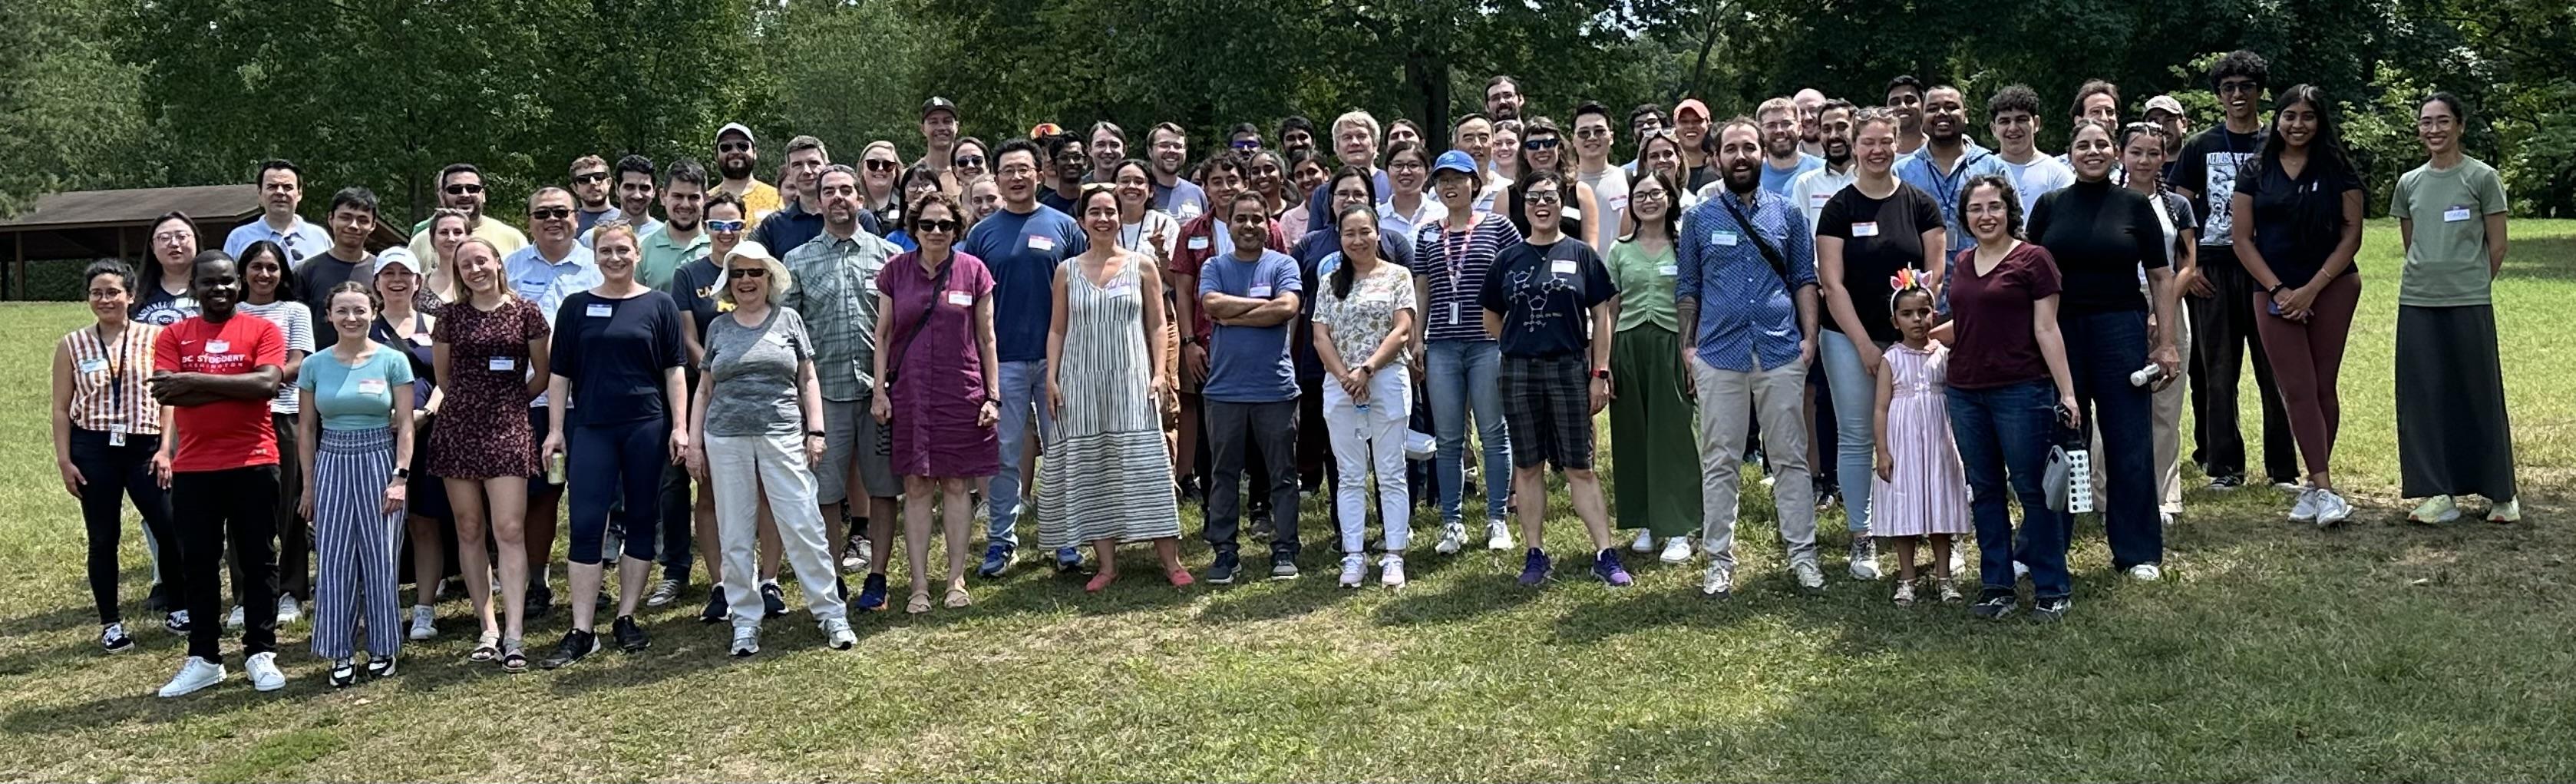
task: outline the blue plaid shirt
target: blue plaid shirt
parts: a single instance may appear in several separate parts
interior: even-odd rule
[[[1715,369],[1739,372],[1758,372],[1789,364],[1798,360],[1803,340],[1794,291],[1817,284],[1812,238],[1802,212],[1786,197],[1757,188],[1753,205],[1747,209],[1731,192],[1698,204],[1686,213],[1678,243],[1675,297],[1698,302],[1696,345],[1700,359]],[[1766,259],[1753,234],[1784,255],[1787,266],[1785,276]]]

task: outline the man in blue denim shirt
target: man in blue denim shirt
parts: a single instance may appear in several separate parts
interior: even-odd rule
[[[1824,586],[1815,541],[1814,489],[1809,475],[1803,394],[1808,366],[1815,354],[1818,317],[1813,241],[1802,212],[1785,197],[1761,188],[1762,136],[1753,121],[1740,117],[1719,127],[1714,155],[1726,192],[1690,210],[1679,241],[1675,305],[1683,333],[1694,337],[1683,349],[1683,361],[1691,370],[1699,404],[1704,508],[1702,543],[1711,560],[1701,585],[1705,594],[1723,598],[1731,593],[1739,468],[1751,412],[1760,418],[1782,532],[1793,573],[1801,586],[1812,591]]]
[[[1925,145],[1897,161],[1893,171],[1900,180],[1931,195],[1938,204],[1947,230],[1946,256],[1953,257],[1976,242],[1962,222],[1959,210],[1962,184],[1975,177],[1990,174],[2011,177],[2004,160],[1965,136],[1966,120],[1961,90],[1951,85],[1937,85],[1926,92],[1923,101],[1923,125],[1927,139]]]

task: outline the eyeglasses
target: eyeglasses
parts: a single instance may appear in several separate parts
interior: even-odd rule
[[[1559,146],[1560,140],[1555,137],[1527,138],[1521,143],[1524,150],[1532,151],[1553,150]]]
[[[2261,88],[2258,83],[2248,80],[2220,82],[2217,86],[2216,91],[2222,94],[2239,93],[2259,93]]]
[[[737,279],[750,278],[755,279],[764,278],[769,270],[762,267],[741,267],[727,269],[729,277]]]
[[[1577,128],[1574,133],[1577,138],[1589,140],[1603,138],[1609,136],[1610,132],[1607,128],[1597,127]]]
[[[532,220],[561,220],[569,218],[574,211],[568,207],[554,207],[550,208],[531,208],[528,214]]]
[[[746,221],[736,220],[708,219],[703,222],[708,230],[718,232],[739,232],[745,227]]]
[[[981,156],[964,156],[953,159],[952,164],[957,167],[972,168],[982,168],[985,164],[985,158]]]
[[[573,175],[572,180],[576,183],[584,183],[603,182],[609,179],[609,173],[605,171],[592,171]]]
[[[458,196],[484,193],[485,188],[482,184],[451,184],[444,187],[445,194]]]
[[[1425,164],[1417,160],[1402,160],[1391,162],[1385,167],[1391,171],[1419,171],[1426,168]]]
[[[899,168],[900,164],[896,161],[880,159],[872,159],[864,161],[865,168],[870,171],[889,172]]]
[[[952,219],[940,219],[936,220],[924,220],[919,222],[916,227],[919,232],[926,233],[931,232],[952,233],[958,230],[961,226],[960,222]]]
[[[168,231],[154,234],[152,238],[154,242],[167,244],[194,240],[193,232],[183,231]]]
[[[748,152],[753,149],[753,145],[747,142],[725,142],[717,145],[716,150],[721,153],[731,153]]]

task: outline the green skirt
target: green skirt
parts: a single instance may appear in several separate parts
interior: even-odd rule
[[[1660,537],[1698,534],[1702,519],[1702,482],[1694,421],[1695,407],[1687,393],[1677,334],[1647,323],[1617,333],[1610,358],[1616,397],[1609,406],[1612,462],[1616,470],[1614,493],[1617,526],[1624,529],[1645,529]]]

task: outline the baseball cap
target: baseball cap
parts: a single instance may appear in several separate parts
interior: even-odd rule
[[[1034,140],[1059,135],[1063,132],[1060,126],[1051,122],[1043,122],[1031,127],[1027,138]]]
[[[724,261],[728,263],[737,258],[745,258],[768,261],[776,261],[775,257],[771,253],[762,243],[755,241],[745,241],[736,245],[727,255]]]
[[[924,118],[937,111],[947,111],[953,118],[958,114],[956,105],[949,99],[937,96],[933,96],[925,101],[922,107],[921,113]]]
[[[721,142],[727,134],[740,134],[746,142],[757,144],[757,139],[748,127],[738,122],[729,122],[720,128],[715,137],[717,141]]]
[[[2184,115],[2185,111],[2177,99],[2169,95],[2159,95],[2148,100],[2145,105],[2145,111],[2150,114],[2160,110],[2176,115]]]
[[[1473,158],[1468,153],[1458,150],[1449,150],[1438,156],[1432,168],[1433,177],[1444,171],[1453,171],[1471,176],[1477,176],[1477,167]]]
[[[1698,99],[1687,99],[1680,102],[1672,113],[1676,119],[1685,114],[1695,114],[1703,119],[1707,119],[1711,117],[1708,107]]]
[[[422,273],[419,261],[406,247],[391,247],[377,254],[373,268],[379,272],[390,267],[399,266],[415,274]]]

